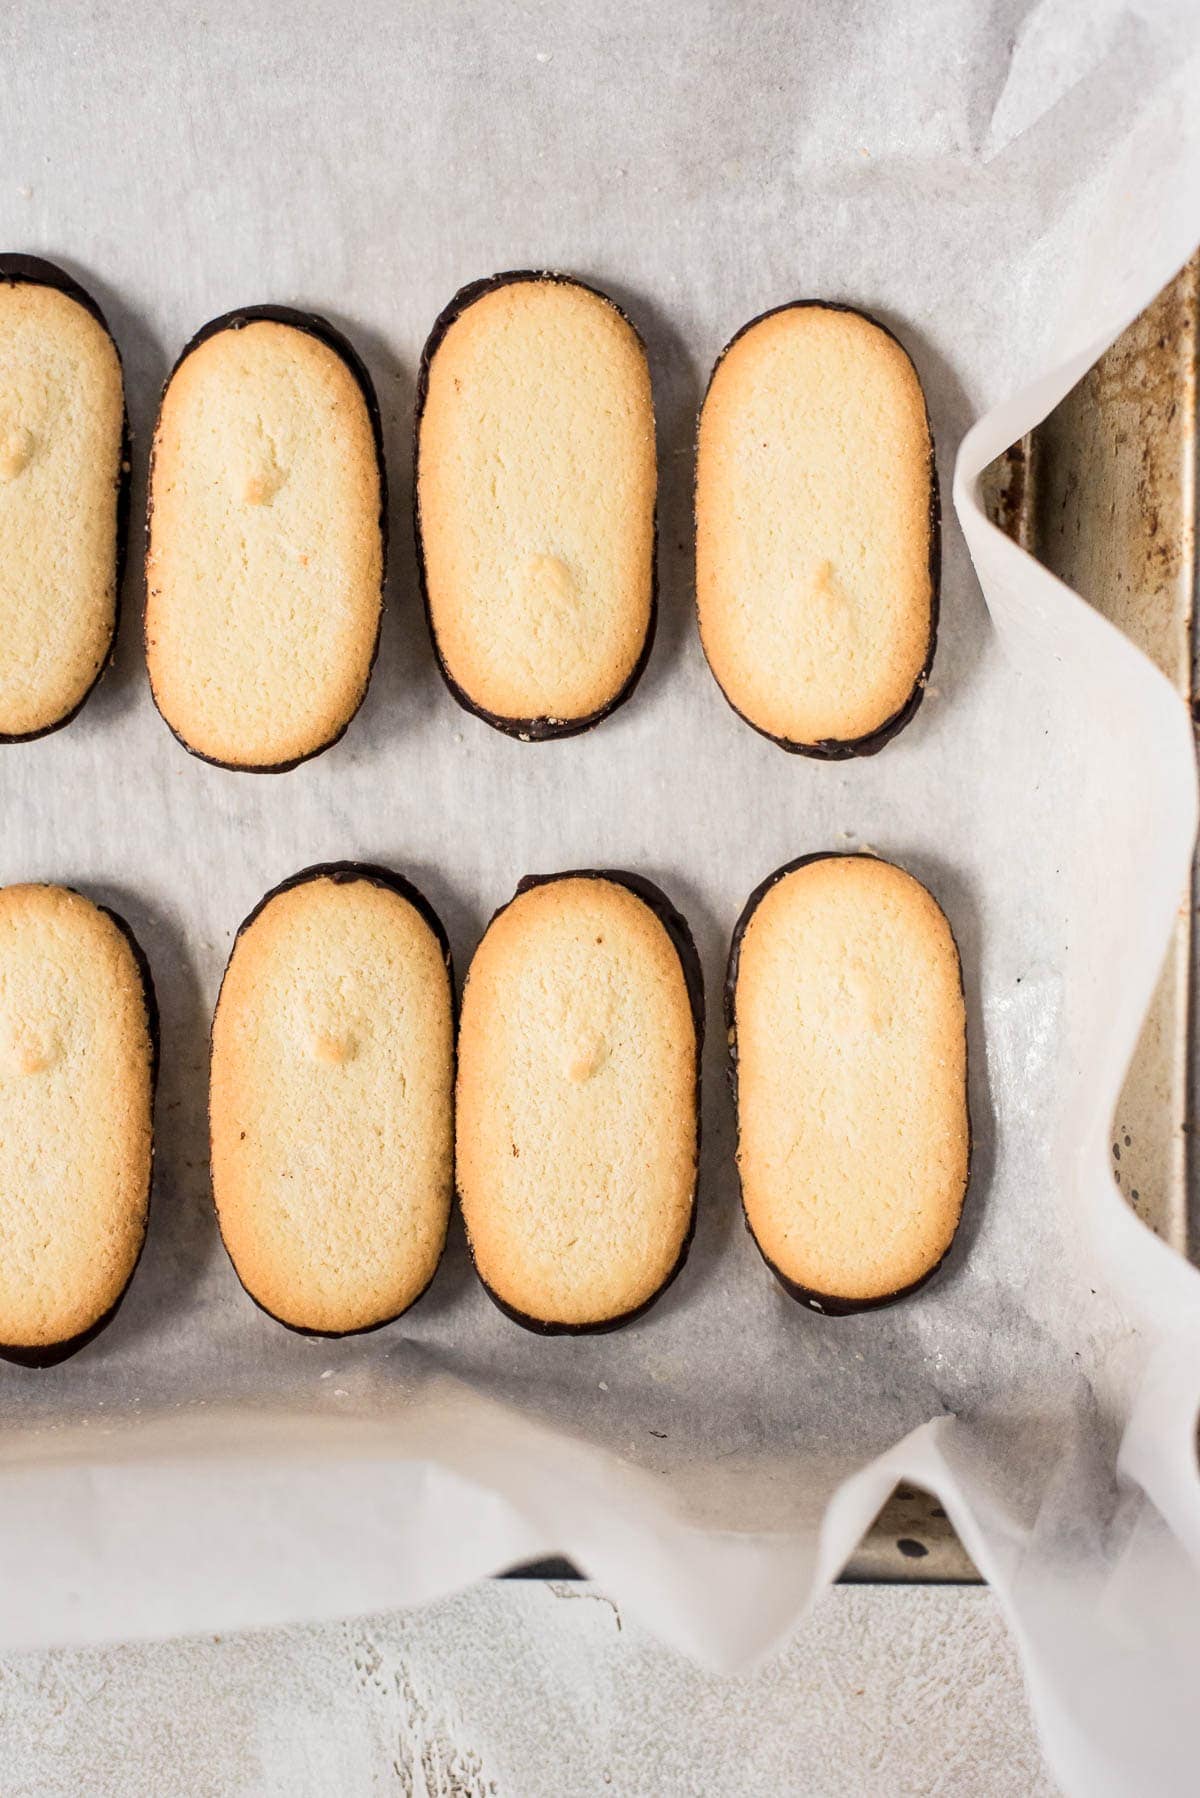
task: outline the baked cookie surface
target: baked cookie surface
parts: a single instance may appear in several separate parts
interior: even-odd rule
[[[144,1240],[150,1192],[156,1028],[153,993],[143,959],[124,923],[78,894],[56,886],[16,885],[0,889],[0,1290],[0,1351],[12,1359],[47,1365],[77,1347],[112,1313],[132,1275]]]
[[[337,1335],[375,1327],[407,1310],[433,1278],[444,1245],[452,1190],[453,986],[444,933],[421,894],[387,870],[343,864],[308,870],[267,896],[237,934],[213,1019],[210,1112],[213,1191],[223,1240],[246,1291],[272,1316],[296,1329]]]
[[[602,1328],[626,1321],[655,1299],[682,1264],[692,1228],[698,1159],[698,1060],[703,1017],[699,964],[686,925],[657,889],[631,876],[588,872],[526,883],[492,921],[475,954],[464,990],[459,1043],[457,1114],[457,1185],[473,1258],[489,1294],[516,1320],[542,1332]]]
[[[330,746],[343,733],[365,695],[378,640],[382,609],[385,483],[376,404],[367,373],[347,342],[322,321],[280,308],[253,308],[206,326],[184,353],[165,388],[155,433],[151,471],[147,557],[146,652],[155,703],[176,735],[196,754],[229,767],[264,770],[285,769]]]
[[[426,347],[418,395],[416,500],[419,558],[432,633],[442,671],[460,703],[508,733],[537,739],[570,734],[596,722],[631,692],[648,655],[654,619],[656,464],[654,411],[646,352],[633,326],[610,299],[564,276],[502,275],[462,290],[439,320]]]
[[[94,303],[62,271],[37,259],[0,256],[0,739],[18,740],[44,734],[68,722],[88,696],[109,657],[117,622],[121,498],[127,477],[124,391],[119,353]]]
[[[877,750],[916,711],[935,648],[939,553],[938,506],[931,434],[921,385],[909,356],[888,331],[858,311],[800,302],[766,315],[745,328],[727,348],[714,371],[699,419],[696,480],[696,585],[700,632],[707,660],[728,701],[746,720],[786,748],[832,758]]]
[[[810,857],[781,870],[752,895],[734,938],[726,1003],[736,1070],[739,1169],[746,1220],[765,1258],[787,1287],[818,1310],[849,1311],[889,1302],[922,1283],[939,1265],[954,1239],[965,1195],[970,1161],[965,1005],[958,952],[946,918],[926,888],[901,869],[868,855]]]

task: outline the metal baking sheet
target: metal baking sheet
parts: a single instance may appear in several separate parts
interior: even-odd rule
[[[1193,620],[1196,571],[1197,350],[1200,339],[1200,262],[1191,261],[1033,433],[991,466],[987,498],[992,520],[1121,628],[1148,654],[1189,702],[1196,688]],[[1189,1085],[1197,1058],[1192,1055],[1196,892],[1182,895],[1177,929],[1113,1120],[1112,1167],[1119,1186],[1141,1219],[1181,1252],[1197,1257],[1199,1205],[1190,1187]],[[901,1484],[889,1499],[842,1574],[851,1582],[977,1583],[980,1577],[937,1499],[915,1487]],[[572,1570],[561,1560],[518,1570],[528,1575],[561,1578]]]
[[[1157,1537],[1111,1540],[1113,1432],[1144,1394],[1127,1453],[1149,1527],[1156,1480],[1192,1516],[1171,1453],[1195,1412],[1194,1272],[1134,1222],[1107,1177],[1108,1120],[1186,859],[1195,798],[1185,716],[1123,639],[982,521],[979,470],[1044,414],[1192,248],[1200,128],[1174,101],[1179,33],[1109,42],[1034,7],[1020,45],[973,9],[941,4],[915,36],[902,1],[886,17],[849,0],[800,25],[783,4],[744,20],[706,5],[629,8],[361,7],[352,33],[328,0],[294,0],[284,35],[264,8],[48,9],[22,0],[0,24],[14,74],[3,119],[5,240],[55,257],[97,290],[127,356],[137,508],[157,393],[178,348],[205,318],[263,299],[325,311],[363,352],[379,389],[394,495],[390,603],[376,675],[360,718],[337,750],[272,783],[191,762],[152,713],[140,650],[136,556],[116,666],[72,729],[6,756],[7,878],[67,878],[127,912],[161,980],[164,1028],[159,1177],[146,1258],[113,1329],[64,1370],[3,1380],[3,1516],[12,1565],[0,1632],[10,1642],[201,1629],[398,1605],[539,1553],[567,1552],[678,1644],[728,1667],[764,1650],[840,1566],[897,1479],[936,1490],[1025,1634],[1030,1684],[1110,1766],[1139,1731],[1079,1722],[1115,1678],[1129,1625],[1112,1580],[1139,1594]],[[206,1032],[232,930],[265,889],[308,861],[358,855],[405,869],[444,912],[460,967],[519,875],[603,860],[654,874],[692,919],[716,997],[733,917],[765,872],[803,849],[869,843],[929,879],[961,934],[970,1013],[977,1175],[954,1266],[914,1302],[830,1328],[776,1291],[739,1221],[722,1033],[711,1030],[705,1080],[705,1197],[688,1272],[646,1322],[617,1337],[548,1344],[511,1329],[473,1282],[460,1224],[428,1301],[381,1336],[330,1345],[278,1332],[240,1294],[213,1227],[204,1126]],[[644,328],[656,374],[660,432],[662,631],[638,698],[596,733],[536,754],[456,712],[439,683],[416,596],[409,517],[413,376],[431,320],[462,280],[528,263],[568,268],[611,289]],[[930,403],[946,503],[938,667],[918,717],[883,757],[825,768],[788,759],[736,722],[703,665],[691,609],[691,490],[696,412],[707,371],[734,328],[766,306],[807,294],[857,301],[911,340]],[[891,1529],[902,1573],[937,1572],[911,1512]],[[1140,1660],[1137,1699],[1176,1689],[1154,1656]],[[1109,787],[1129,794],[1112,818],[1118,856],[1092,824]],[[1007,1520],[1036,1517],[1014,1578]],[[1180,1611],[1191,1597],[1178,1531],[1169,1544]],[[1123,702],[1137,733],[1127,746],[1109,727]]]
[[[1122,629],[1155,662],[1189,703],[1197,690],[1194,621],[1196,554],[1197,356],[1200,339],[1200,256],[1192,259],[1038,428],[991,468],[988,499],[992,520]],[[1200,889],[1200,861],[1191,892],[1181,895],[1178,925],[1113,1121],[1111,1153],[1116,1181],[1141,1220],[1181,1252],[1198,1259],[1200,1208],[1191,1174],[1194,1133],[1196,934],[1193,926]],[[935,1498],[902,1485],[885,1506],[844,1573],[848,1581],[978,1581],[979,1576]]]

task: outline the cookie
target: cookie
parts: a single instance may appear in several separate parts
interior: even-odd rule
[[[457,1093],[457,1177],[460,1202],[476,1269],[495,1303],[518,1322],[543,1333],[604,1329],[632,1320],[660,1294],[683,1264],[692,1229],[697,1178],[699,1057],[703,1026],[701,973],[688,926],[657,888],[631,874],[590,871],[522,881],[513,900],[494,917],[473,959],[463,995]]]
[[[365,696],[381,623],[386,491],[377,405],[367,372],[347,341],[322,319],[283,308],[258,307],[227,315],[206,326],[189,344],[165,387],[154,438],[150,483],[147,559],[146,654],[155,703],[177,737],[194,754],[234,769],[284,771],[332,745],[344,732]]]
[[[789,750],[829,759],[875,753],[912,717],[920,701],[934,653],[938,604],[939,514],[932,440],[921,384],[906,351],[884,327],[855,310],[812,302],[788,305],[749,324],[728,346],[715,368],[700,415],[696,480],[696,588],[700,632],[707,660],[728,701],[747,722]]]
[[[531,741],[574,734],[596,724],[630,694],[648,659],[655,616],[656,424],[645,348],[629,320],[608,297],[563,276],[518,271],[464,287],[438,320],[424,352],[418,389],[416,429],[416,520],[421,578],[437,658],[451,691],[463,706],[502,731]]]
[[[210,1107],[212,1181],[221,1234],[238,1276],[251,1297],[277,1320],[301,1331],[337,1336],[389,1323],[412,1305],[432,1280],[445,1243],[452,1188],[453,978],[445,935],[433,909],[410,884],[385,869],[344,862],[308,869],[269,893],[241,927],[225,974],[213,1020]]]
[[[0,742],[22,741],[59,729],[78,713],[109,659],[117,625],[119,582],[128,491],[128,444],[121,359],[98,305],[63,271],[39,258],[0,255]]]
[[[111,1318],[133,1274],[145,1236],[151,1183],[153,1098],[157,1053],[157,1014],[148,966],[126,923],[73,891],[50,885],[15,885],[0,889],[0,1243],[0,1355],[26,1365],[49,1366],[81,1347]]]
[[[726,998],[738,1113],[738,1162],[746,1220],[764,1257],[787,1290],[817,1311],[845,1313],[888,1304],[920,1287],[942,1263],[957,1230],[967,1185],[970,1153],[965,1009],[959,956],[949,924],[935,900],[917,880],[888,862],[863,854],[806,857],[779,870],[752,894],[734,934]]]

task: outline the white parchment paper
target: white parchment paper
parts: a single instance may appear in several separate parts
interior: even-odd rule
[[[326,312],[366,355],[381,397],[393,498],[389,614],[369,700],[339,747],[286,777],[237,776],[189,759],[152,710],[140,656],[140,573],[131,570],[117,664],[78,721],[57,737],[0,752],[0,879],[66,879],[124,911],[150,954],[164,1016],[158,1176],[147,1254],[117,1321],[92,1347],[54,1372],[0,1372],[0,1641],[9,1644],[232,1626],[409,1602],[538,1551],[567,1551],[672,1640],[722,1666],[764,1651],[836,1572],[898,1476],[936,1490],[1009,1610],[1051,1762],[1070,1792],[1164,1794],[1194,1790],[1200,1650],[1200,1500],[1193,1437],[1200,1378],[1200,1277],[1141,1227],[1112,1186],[1105,1147],[1112,1108],[1187,874],[1196,813],[1192,740],[1182,703],[1125,640],[985,523],[975,485],[984,464],[1043,415],[1188,255],[1200,233],[1200,140],[1195,9],[1038,3],[774,6],[569,4],[36,6],[20,0],[1,16],[0,217],[4,244],[60,259],[102,299],[126,358],[139,505],[156,394],[178,347],[208,316],[265,299]],[[204,1116],[207,1021],[234,929],[265,889],[308,862],[347,856],[390,863],[420,883],[448,923],[461,973],[488,916],[526,872],[612,864],[652,875],[692,920],[710,989],[701,1213],[689,1267],[647,1319],[611,1337],[540,1341],[505,1321],[473,1281],[458,1224],[433,1289],[408,1318],[378,1335],[330,1345],[284,1333],[242,1295],[218,1242],[208,1197]],[[619,297],[650,344],[660,428],[662,622],[649,672],[631,703],[587,738],[544,746],[510,742],[458,711],[438,681],[417,600],[410,532],[410,419],[418,351],[435,314],[465,279],[524,265],[570,268]],[[968,1211],[952,1263],[934,1286],[894,1311],[838,1321],[807,1314],[775,1287],[740,1223],[718,998],[729,933],[747,892],[777,864],[804,851],[867,844],[904,862],[938,893],[961,942],[968,986],[976,1157]],[[798,295],[850,300],[880,315],[911,348],[929,397],[947,506],[941,640],[929,695],[915,723],[875,761],[827,766],[787,757],[734,718],[703,665],[690,608],[690,487],[694,416],[711,361],[748,317]]]

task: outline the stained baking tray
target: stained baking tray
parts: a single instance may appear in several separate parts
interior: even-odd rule
[[[1172,281],[1032,435],[1013,446],[985,472],[985,498],[992,520],[1116,624],[1151,657],[1195,712],[1200,708],[1193,615],[1196,578],[1197,355],[1200,338],[1200,255]],[[1200,895],[1200,867],[1189,892],[1181,895],[1176,929],[1113,1122],[1111,1154],[1117,1184],[1143,1221],[1182,1252],[1200,1260],[1200,1206],[1190,1176],[1193,1117],[1200,1118],[1200,1059],[1191,1053],[1198,975],[1193,920]],[[975,1583],[981,1579],[936,1498],[903,1484],[889,1498],[841,1576],[849,1582]],[[578,1577],[569,1563],[555,1559],[515,1569],[516,1577]]]
[[[986,472],[985,496],[992,519],[1076,591],[1084,595],[1147,653],[1190,705],[1198,690],[1192,611],[1196,586],[1197,349],[1200,330],[1200,256],[1185,267],[1030,437],[1015,445]],[[1111,1155],[1117,1184],[1144,1222],[1182,1252],[1198,1258],[1200,1213],[1189,1177],[1196,1079],[1191,1051],[1194,995],[1197,989],[1193,919],[1200,890],[1194,869],[1192,892],[1181,894],[1176,929],[1113,1120]],[[893,1494],[845,1570],[845,1579],[861,1581],[976,1581],[979,1576],[935,1499],[903,1486]]]

